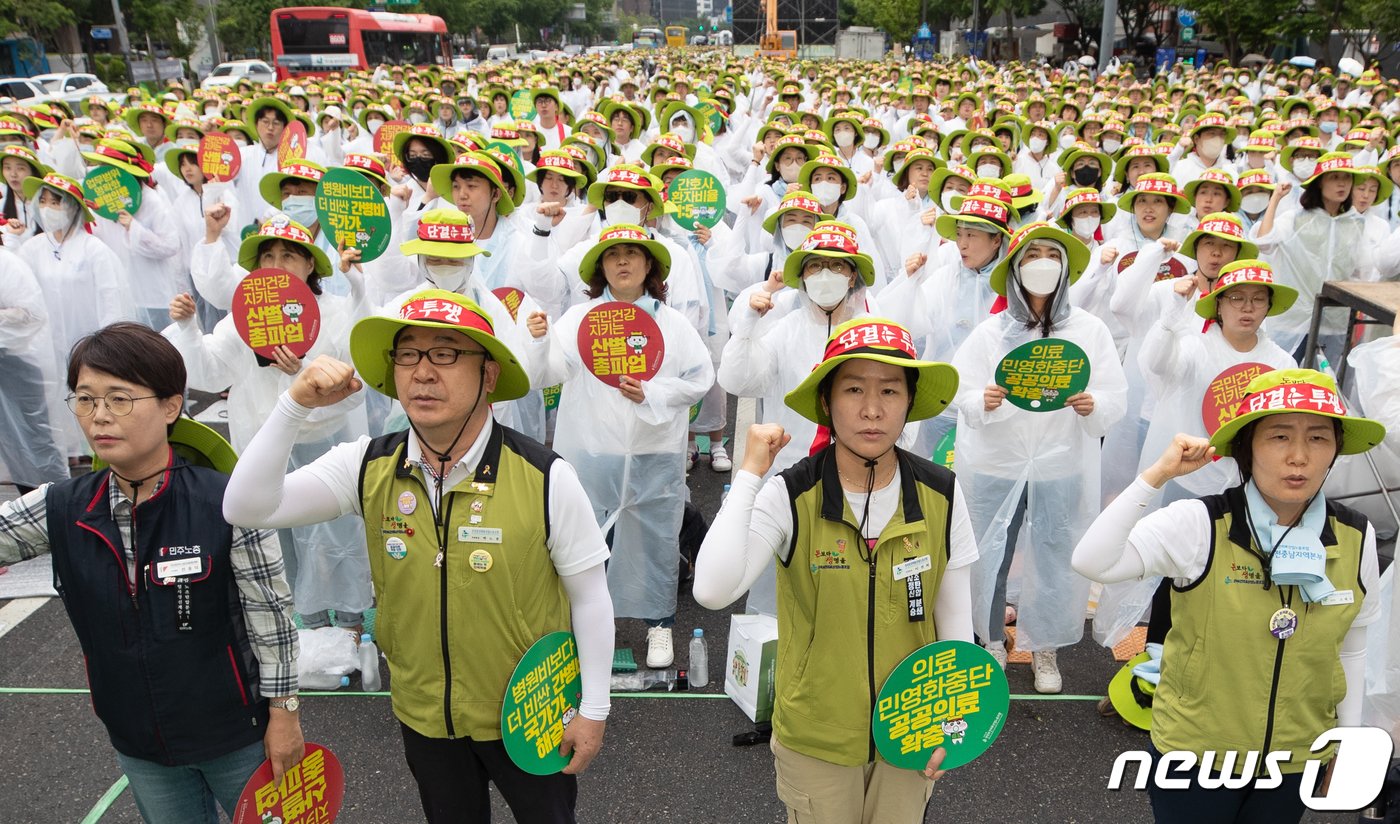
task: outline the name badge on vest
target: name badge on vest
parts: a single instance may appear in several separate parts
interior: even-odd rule
[[[502,531],[498,528],[460,526],[458,530],[458,542],[502,544]]]
[[[1320,599],[1317,603],[1322,606],[1341,605],[1353,604],[1355,599],[1354,590],[1337,590]]]
[[[200,545],[160,547],[156,563],[147,566],[151,583],[158,586],[174,587],[176,599],[176,630],[184,632],[193,631],[190,583],[203,580],[210,575],[212,563],[210,558]]]
[[[907,559],[901,563],[894,565],[893,569],[895,580],[905,580],[906,584],[909,622],[917,622],[925,620],[924,596],[922,590],[922,580],[919,573],[931,569],[931,559],[929,554],[915,558]]]

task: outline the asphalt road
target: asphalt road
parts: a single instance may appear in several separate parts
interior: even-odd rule
[[[1114,759],[1123,750],[1147,748],[1146,735],[1097,715],[1093,703],[1117,667],[1108,651],[1086,640],[1060,654],[1065,694],[1050,701],[1034,694],[1029,666],[1013,664],[1008,671],[1013,697],[1009,719],[1001,738],[984,758],[950,773],[936,788],[925,820],[977,822],[1150,822],[1146,792],[1105,790]],[[732,737],[753,727],[713,680],[706,689],[685,694],[615,695],[603,751],[580,782],[578,821],[624,823],[675,820],[694,824],[785,821],[776,795],[771,757],[764,746],[733,747]],[[6,766],[0,785],[0,823],[80,822],[121,775],[109,744],[85,694],[16,694],[15,688],[84,689],[86,684],[78,645],[59,602],[51,600],[0,638],[0,759]],[[306,698],[303,718],[305,736],[334,750],[345,765],[347,789],[342,824],[381,824],[422,820],[413,783],[404,763],[400,738],[387,697],[340,694]],[[730,613],[702,610],[686,591],[681,594],[676,636],[678,665],[683,666],[689,629],[704,627],[712,662],[723,659]],[[689,479],[694,501],[709,517],[717,510],[724,477],[702,462]],[[617,644],[630,646],[639,661],[645,658],[645,629],[639,621],[619,621]],[[121,794],[100,820],[105,824],[140,821],[129,793]],[[1356,816],[1309,816],[1305,821],[1350,824]],[[506,805],[496,798],[494,821],[513,822]]]

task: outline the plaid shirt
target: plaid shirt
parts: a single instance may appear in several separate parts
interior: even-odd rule
[[[234,527],[230,557],[252,648],[259,662],[260,691],[265,698],[286,696],[297,692],[297,632],[291,617],[292,599],[285,577],[280,544],[275,531]],[[49,484],[45,484],[22,497],[0,505],[0,565],[7,565],[36,556],[50,550],[47,528],[47,493]],[[109,502],[114,521],[122,537],[128,579],[134,577],[136,562],[132,540],[132,503],[115,483],[109,483]],[[159,490],[158,483],[151,492]]]

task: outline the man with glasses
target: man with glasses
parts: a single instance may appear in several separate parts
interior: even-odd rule
[[[231,817],[242,788],[266,756],[277,780],[304,754],[297,691],[297,639],[279,545],[273,531],[230,527],[219,509],[235,456],[230,446],[211,430],[181,416],[186,375],[181,355],[159,333],[137,323],[112,324],[78,341],[68,363],[69,405],[101,466],[91,474],[43,486],[0,507],[0,566],[48,552],[52,555],[56,586],[83,650],[94,710],[106,727],[141,814],[147,822],[219,822],[215,801]]]
[[[608,711],[614,630],[604,565],[609,553],[574,468],[537,443],[492,420],[489,405],[524,396],[530,383],[516,356],[495,335],[493,322],[475,302],[457,293],[433,289],[411,295],[393,315],[362,319],[350,335],[354,367],[324,356],[305,367],[246,450],[232,483],[224,511],[234,522],[269,526],[313,523],[353,512],[362,515],[378,606],[379,641],[392,670],[392,701],[427,822],[486,821],[491,816],[487,782],[494,782],[519,822],[573,822],[577,778],[600,749]],[[549,632],[571,629],[576,637],[582,681],[582,703],[563,735],[560,752],[572,759],[561,775],[528,774],[510,760],[501,739],[501,706],[511,674],[528,647]],[[403,404],[408,430],[341,444],[307,467],[282,474],[299,427],[316,410],[359,392],[363,382]]]

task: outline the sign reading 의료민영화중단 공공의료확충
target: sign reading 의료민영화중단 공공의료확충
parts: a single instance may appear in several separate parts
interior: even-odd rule
[[[1086,353],[1076,344],[1065,339],[1047,338],[1028,342],[1015,348],[1005,356],[996,369],[995,383],[1007,390],[1007,400],[1017,407],[1035,412],[1048,412],[1063,408],[1068,398],[1085,390],[1089,382],[1090,368]]]

